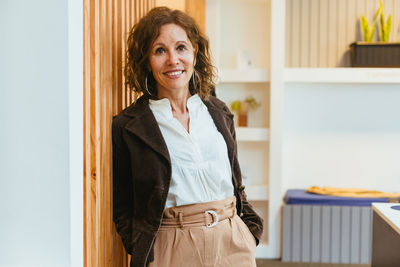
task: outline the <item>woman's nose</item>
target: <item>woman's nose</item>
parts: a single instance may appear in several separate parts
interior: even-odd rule
[[[176,51],[172,51],[168,53],[168,64],[170,65],[174,65],[178,63],[179,61],[179,57],[177,56],[179,56]]]

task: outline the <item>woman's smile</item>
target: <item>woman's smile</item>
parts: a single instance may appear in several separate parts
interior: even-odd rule
[[[172,79],[176,79],[180,77],[181,75],[182,73],[183,75],[184,70],[170,70],[172,71],[168,71],[163,74],[167,75],[167,76]]]

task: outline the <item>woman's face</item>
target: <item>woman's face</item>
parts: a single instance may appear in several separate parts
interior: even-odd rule
[[[153,44],[151,50],[149,59],[151,70],[157,83],[158,94],[159,96],[174,95],[179,91],[189,91],[189,82],[193,73],[195,56],[196,52],[183,28],[175,24],[165,24],[160,29],[160,34]]]

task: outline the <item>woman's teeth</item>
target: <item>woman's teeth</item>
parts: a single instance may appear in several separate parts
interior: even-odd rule
[[[166,73],[166,75],[171,76],[179,75],[180,74],[184,72],[182,71],[173,71],[175,72],[170,72]]]

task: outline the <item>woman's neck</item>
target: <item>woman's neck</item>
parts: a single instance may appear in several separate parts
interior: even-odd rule
[[[175,93],[171,94],[158,94],[158,99],[166,98],[169,100],[173,114],[183,114],[187,113],[187,108],[186,103],[187,105],[187,100],[190,96],[190,94],[189,90],[185,91],[179,91]]]

